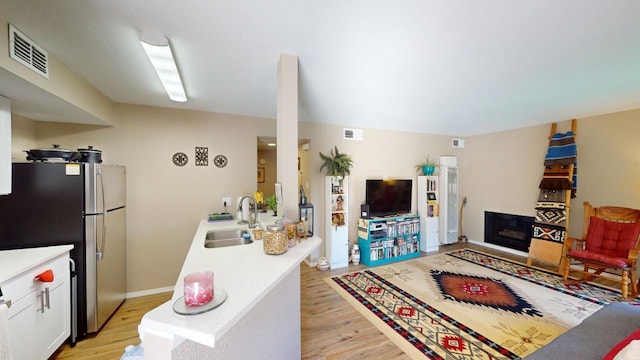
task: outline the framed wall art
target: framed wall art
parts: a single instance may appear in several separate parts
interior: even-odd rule
[[[265,181],[265,168],[263,167],[258,167],[257,170],[257,182],[260,183],[264,183]]]

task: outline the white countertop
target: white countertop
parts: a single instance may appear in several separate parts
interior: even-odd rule
[[[0,251],[0,284],[10,279],[27,271],[31,268],[58,256],[73,249],[73,245],[60,245],[54,246],[10,250],[4,250]]]
[[[297,269],[301,262],[320,245],[321,239],[315,236],[301,241],[282,255],[266,255],[263,250],[263,240],[255,240],[252,244],[215,248],[204,248],[205,234],[210,230],[248,227],[237,225],[236,221],[210,222],[201,220],[174,289],[174,293],[172,299],[144,315],[139,328],[141,335],[146,332],[172,339],[176,345],[185,338],[211,347],[235,324],[290,272]],[[173,303],[183,297],[183,278],[190,273],[206,270],[214,272],[214,288],[227,291],[227,300],[219,307],[203,314],[185,316],[173,312]],[[266,223],[261,221],[263,228]]]

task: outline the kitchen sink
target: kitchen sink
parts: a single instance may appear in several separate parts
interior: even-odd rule
[[[233,246],[240,245],[244,245],[253,243],[253,240],[249,238],[229,238],[225,239],[211,240],[206,240],[204,244],[205,248],[213,248]]]
[[[248,234],[247,230],[237,229],[229,229],[225,230],[213,230],[209,231],[206,235],[205,240],[215,240],[234,239],[238,239],[238,238],[242,239],[244,234]]]

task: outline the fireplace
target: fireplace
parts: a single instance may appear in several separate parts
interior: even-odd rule
[[[535,217],[508,214],[485,211],[485,229],[484,242],[526,252],[528,252],[532,234],[532,225]]]

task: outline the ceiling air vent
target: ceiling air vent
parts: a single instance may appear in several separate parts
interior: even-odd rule
[[[343,132],[343,138],[346,140],[357,140],[362,141],[363,139],[363,130],[361,129],[349,129],[345,128]]]
[[[13,25],[9,24],[9,49],[10,57],[24,65],[47,79],[49,78],[48,57],[48,53],[36,44],[28,37],[15,28]]]
[[[452,141],[452,147],[455,148],[464,148],[464,139],[453,138]]]

